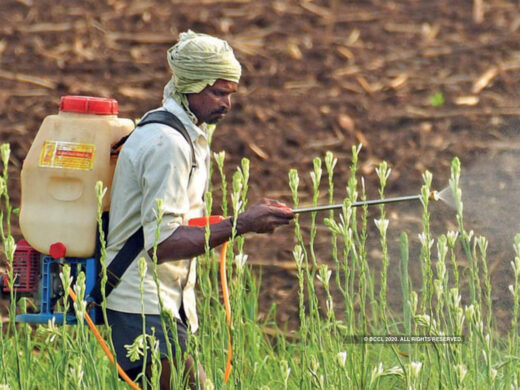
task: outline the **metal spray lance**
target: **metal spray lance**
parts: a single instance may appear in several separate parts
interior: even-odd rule
[[[390,198],[371,200],[351,202],[351,207],[369,206],[383,204],[395,203],[408,201],[419,200],[423,197],[421,194],[412,195]],[[316,212],[330,210],[340,209],[345,205],[341,203],[342,204],[337,204],[318,206],[302,208],[292,209],[292,213],[299,213]],[[431,200],[438,200],[440,199],[438,191],[431,191],[428,197]]]

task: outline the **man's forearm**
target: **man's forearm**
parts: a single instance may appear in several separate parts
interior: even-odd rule
[[[247,210],[238,215],[236,225],[237,234],[244,234],[249,232],[264,233],[269,233],[274,231],[274,229],[280,226],[289,224],[295,215],[290,208],[276,201],[266,199],[262,199]],[[206,241],[205,232],[205,227],[187,226],[179,226],[169,237],[158,246],[157,251],[157,257],[159,263],[170,260],[177,260],[190,258],[204,253]],[[211,249],[229,240],[232,235],[233,224],[231,219],[227,219],[221,222],[209,225],[210,231],[209,245]],[[153,253],[153,248],[148,252],[152,257]]]
[[[193,226],[179,226],[168,238],[158,245],[157,250],[157,254],[158,264],[170,260],[188,259],[205,253],[206,241],[206,228]],[[225,221],[210,225],[210,234],[209,243],[211,249],[229,240],[232,234],[232,219],[223,220]],[[148,252],[152,258],[153,252],[153,248]]]

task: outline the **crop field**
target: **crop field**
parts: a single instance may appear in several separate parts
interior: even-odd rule
[[[295,221],[269,235],[234,236],[227,247],[226,262],[231,311],[230,325],[219,278],[220,247],[199,257],[197,289],[200,330],[189,338],[190,350],[206,370],[210,389],[518,389],[520,372],[519,330],[520,298],[520,216],[518,209],[520,146],[520,3],[512,0],[139,0],[0,0],[0,237],[0,273],[8,272],[17,241],[23,237],[17,219],[21,201],[20,170],[44,117],[57,113],[60,98],[67,95],[95,96],[118,99],[119,117],[135,120],[160,105],[164,86],[172,76],[164,55],[182,31],[190,29],[224,38],[231,44],[243,70],[233,107],[212,136],[212,180],[206,200],[208,213],[232,216],[264,197],[279,200],[294,208],[342,203],[339,210],[300,214]],[[34,300],[8,293],[0,298],[0,389],[128,389],[86,324],[66,325],[57,321],[37,326],[16,322],[16,315],[38,311]],[[84,296],[83,276],[64,266],[57,284]],[[131,357],[156,348],[154,335],[143,335],[127,348]],[[415,201],[363,207],[360,201],[417,194]],[[56,309],[85,318],[85,305],[61,298]],[[139,384],[146,389],[157,388],[159,368],[154,354],[151,378]],[[225,382],[229,339],[232,344],[232,368]],[[183,388],[183,377],[173,376],[171,388]],[[104,340],[110,340],[110,328],[97,326]]]
[[[422,231],[416,233],[421,243],[420,262],[422,279],[420,285],[412,285],[408,272],[409,260],[408,234],[402,233],[399,267],[401,290],[400,310],[390,310],[387,300],[387,278],[389,269],[387,235],[390,227],[384,205],[380,205],[378,219],[367,221],[367,207],[352,207],[352,203],[366,198],[362,183],[357,178],[357,164],[360,147],[354,147],[351,173],[342,210],[325,218],[334,266],[318,264],[313,243],[319,233],[313,213],[309,239],[303,237],[298,219],[294,225],[295,243],[293,257],[297,268],[299,327],[291,332],[276,323],[276,307],[260,322],[258,314],[258,300],[260,281],[247,262],[247,254],[243,251],[244,237],[236,237],[230,242],[227,261],[232,317],[229,329],[233,350],[232,367],[229,382],[223,383],[227,355],[228,327],[218,279],[218,262],[212,250],[199,258],[199,307],[201,327],[198,333],[189,337],[190,351],[205,368],[209,379],[207,389],[409,389],[518,388],[520,369],[518,318],[520,306],[520,235],[515,238],[516,257],[511,263],[512,284],[507,287],[514,303],[509,330],[504,336],[497,331],[493,315],[492,291],[486,259],[487,239],[471,231],[465,231],[460,186],[460,162],[456,157],[452,162],[449,184],[450,200],[456,207],[457,229],[434,237],[431,232],[429,210],[432,175],[426,171],[421,192],[422,216]],[[29,310],[31,305],[24,299],[16,300],[12,293],[9,318],[0,337],[0,384],[3,389],[104,389],[127,388],[82,320],[77,326],[53,322],[36,326],[15,322],[15,314]],[[215,158],[226,196],[221,201],[223,215],[237,215],[247,204],[249,161],[244,159],[228,184],[223,173],[225,154],[220,152]],[[8,260],[12,261],[14,242],[9,221],[10,213],[17,213],[10,204],[7,185],[8,143],[1,146],[3,173],[1,180],[3,250]],[[337,160],[331,152],[321,158],[315,158],[310,176],[314,186],[313,205],[318,203],[321,182],[328,184],[327,197],[334,200],[333,175]],[[82,272],[74,281],[66,264],[60,274],[65,291],[72,286],[79,299],[74,303],[64,299],[62,309],[66,312],[71,309],[80,320],[85,317],[85,305],[80,303],[85,289]],[[382,255],[381,273],[375,273],[368,264],[365,244],[368,224],[375,224],[378,230]],[[154,334],[143,334],[127,347],[129,356],[139,356],[147,348],[156,351]],[[142,388],[157,388],[160,370],[157,353],[152,353],[152,376],[141,383]],[[298,187],[301,173],[291,169],[287,176],[295,208],[299,205]],[[380,197],[384,198],[390,169],[384,161],[377,169]],[[183,378],[173,374],[171,388],[183,388]],[[207,207],[211,210],[212,194],[208,193]],[[106,339],[110,329],[99,326]],[[160,200],[158,202],[158,219],[162,217]],[[103,192],[100,185],[97,191],[101,199]],[[165,311],[163,318],[167,322],[169,317]],[[317,299],[323,293],[325,301]]]

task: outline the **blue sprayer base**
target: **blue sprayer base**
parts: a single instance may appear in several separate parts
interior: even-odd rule
[[[21,314],[16,316],[16,321],[20,322],[36,324],[41,323],[47,323],[54,319],[55,324],[63,324],[65,319],[67,324],[77,324],[77,319],[73,312],[66,313],[60,312],[54,312],[55,301],[52,296],[52,277],[51,266],[57,262],[51,256],[43,256],[41,260],[41,280],[40,313],[29,313]],[[85,273],[85,296],[88,296],[95,284],[98,272],[97,267],[97,262],[95,258],[64,258],[63,263],[70,265],[72,277],[74,281],[81,270]],[[102,317],[97,309],[95,308],[88,312],[94,323],[102,323]]]

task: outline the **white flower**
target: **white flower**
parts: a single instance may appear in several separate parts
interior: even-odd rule
[[[423,246],[428,246],[428,247],[430,250],[434,243],[434,239],[430,239],[428,242],[426,234],[423,232],[418,235],[420,241]]]
[[[280,361],[280,365],[281,373],[284,378],[284,383],[285,381],[286,385],[291,372],[291,369],[287,361],[283,359],[283,360]]]
[[[327,218],[324,219],[325,226],[327,226],[333,233],[338,234],[342,234],[342,230],[340,225],[333,219]]]
[[[8,235],[6,239],[4,244],[5,254],[8,260],[9,259],[13,259],[16,248],[16,244],[14,238],[10,235]]]
[[[320,267],[320,269],[319,274],[316,276],[319,281],[325,286],[328,286],[329,284],[330,277],[333,271],[329,270],[327,265],[324,265]]]
[[[47,325],[48,325],[48,329],[52,331],[57,330],[57,327],[55,323],[56,317],[52,317],[52,318],[48,320]]]
[[[448,245],[450,248],[454,248],[455,245],[458,237],[459,233],[458,231],[448,231],[447,233],[447,237]]]
[[[327,312],[328,316],[331,317],[334,312],[333,310],[334,308],[334,304],[332,298],[327,298],[326,302]]]
[[[392,169],[387,167],[387,163],[386,162],[382,162],[377,168],[376,166],[376,173],[381,182],[386,183],[386,182],[389,177],[392,170]]]
[[[459,293],[459,292],[458,288],[451,288],[450,291],[450,300],[453,307],[459,307],[460,305],[461,300],[461,296]]]
[[[515,293],[514,287],[513,285],[509,285],[508,288],[509,290],[512,294],[514,297]]]
[[[488,246],[488,242],[486,238],[482,236],[480,236],[477,240],[477,242],[479,246],[482,253],[486,253],[487,251]]]
[[[141,334],[141,335],[137,336],[132,344],[128,345],[124,345],[124,347],[127,351],[127,357],[128,357],[130,361],[134,361],[139,360],[140,356],[144,356],[144,351],[146,347],[146,343],[145,336]]]
[[[236,263],[238,268],[241,269],[243,268],[246,263],[248,259],[248,255],[247,255],[243,253],[240,253],[235,256],[235,263]]]
[[[402,368],[398,366],[394,366],[386,371],[386,374],[389,375],[397,375],[402,376],[404,373]]]
[[[65,264],[62,271],[59,275],[63,286],[66,292],[72,283],[73,279],[73,277],[71,277],[70,269],[70,265],[69,264]]]
[[[472,319],[475,317],[475,309],[473,305],[472,304],[468,306],[465,306],[465,314],[467,318]]]
[[[376,226],[382,235],[385,235],[387,231],[387,229],[389,225],[389,220],[387,219],[375,219],[374,221]]]
[[[425,314],[421,315],[417,315],[415,318],[415,322],[416,321],[418,325],[420,325],[424,327],[429,327],[431,324],[431,320],[429,315]]]
[[[371,374],[370,385],[371,385],[383,374],[384,370],[383,368],[383,364],[380,362],[378,366],[374,367]]]
[[[462,329],[465,320],[465,316],[462,308],[457,308],[456,311],[456,323],[458,327],[458,329]]]
[[[60,337],[61,333],[61,332],[55,323],[55,317],[52,317],[52,319],[48,320],[47,327],[43,326],[38,327],[37,332],[40,335],[45,336],[45,343],[51,343],[58,337]]]
[[[339,363],[341,367],[345,367],[346,360],[347,356],[347,352],[345,351],[343,352],[338,352],[337,357]]]
[[[103,182],[101,181],[97,181],[95,185],[96,198],[100,200],[103,199],[108,189],[108,187],[103,187]]]
[[[213,153],[213,156],[216,161],[222,165],[223,161],[224,162],[226,154],[225,151],[222,151],[218,153]]]
[[[410,370],[412,377],[417,378],[418,378],[420,372],[422,367],[422,362],[411,362],[410,365]]]
[[[465,366],[461,364],[458,364],[454,366],[454,368],[460,384],[464,379],[467,373],[467,370]]]
[[[213,383],[210,378],[206,378],[206,380],[204,384],[204,390],[214,390],[215,388],[214,384]]]
[[[84,374],[80,358],[74,362],[72,362],[70,369],[72,377],[74,378],[75,383],[79,385],[82,381]]]
[[[78,280],[73,289],[75,294],[77,298],[73,305],[76,315],[78,323],[83,323],[85,315],[87,303],[84,299],[85,286],[83,273],[79,273]]]
[[[241,210],[243,203],[241,199],[241,185],[240,188],[235,192],[231,194],[231,199],[234,211],[235,210]]]
[[[333,170],[336,165],[338,160],[334,156],[332,152],[328,151],[327,151],[325,155],[325,161],[327,169],[329,172],[333,171]]]
[[[419,240],[421,240],[421,244],[425,245],[426,247],[426,235],[424,233],[420,234],[419,235]],[[428,249],[432,249],[432,248],[434,241],[432,237],[429,242],[428,240]],[[422,235],[422,238],[421,236]]]
[[[292,192],[296,193],[299,185],[299,178],[297,170],[293,169],[292,168],[289,172],[289,182]]]
[[[301,268],[304,258],[304,256],[302,248],[300,245],[295,245],[293,252],[293,256],[294,258],[298,268]]]

